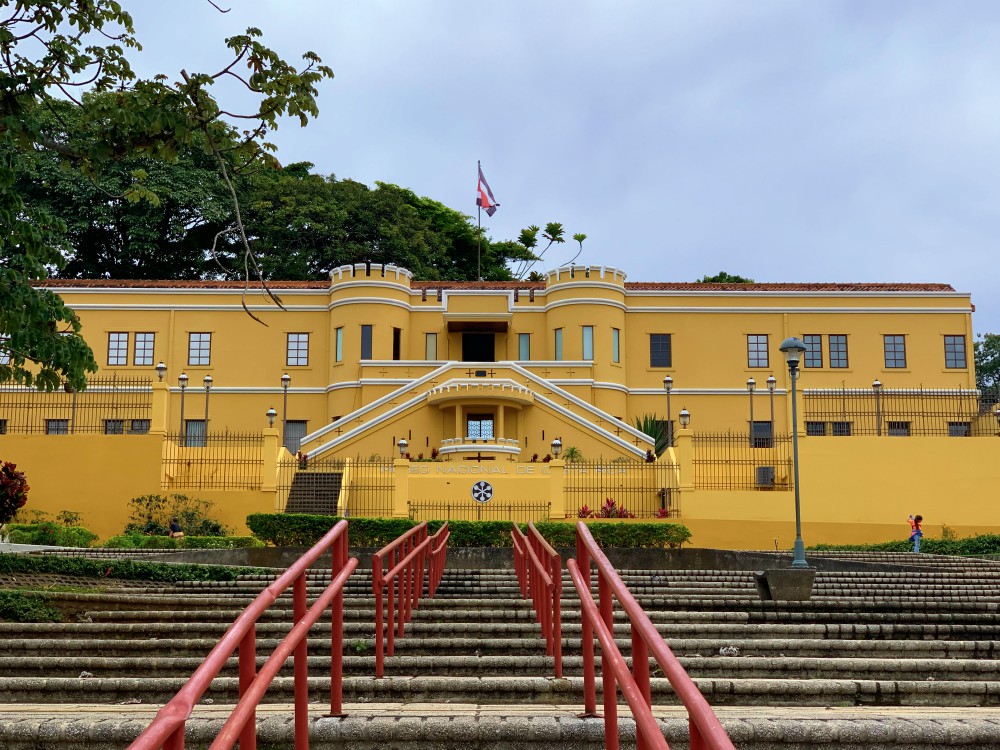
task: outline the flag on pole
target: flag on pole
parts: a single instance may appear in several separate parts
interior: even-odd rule
[[[478,171],[478,193],[476,202],[477,206],[481,207],[489,216],[493,215],[499,205],[496,201],[488,184],[483,174],[480,163]]]

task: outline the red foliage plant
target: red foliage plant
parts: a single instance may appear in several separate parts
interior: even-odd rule
[[[4,462],[0,468],[0,525],[9,522],[20,508],[26,504],[28,491],[30,488],[26,481],[24,473],[16,469],[16,465],[11,462]]]

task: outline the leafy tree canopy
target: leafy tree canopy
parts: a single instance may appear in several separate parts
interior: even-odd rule
[[[983,389],[1000,387],[1000,334],[987,333],[980,335],[978,340],[974,341],[974,356],[977,387]]]
[[[232,202],[233,220],[244,271],[257,268],[243,224],[232,175],[252,167],[275,163],[266,137],[284,115],[303,124],[317,114],[316,85],[333,72],[313,53],[305,53],[302,71],[293,67],[260,41],[261,31],[253,28],[226,40],[230,60],[215,73],[181,73],[172,83],[164,74],[141,80],[132,70],[127,51],[141,48],[130,16],[116,0],[39,0],[14,4],[0,21],[0,221],[4,229],[0,238],[0,345],[7,356],[0,368],[0,379],[53,389],[65,378],[75,388],[85,388],[86,373],[97,369],[92,353],[80,335],[80,320],[56,295],[32,286],[52,269],[63,267],[73,229],[49,202],[25,199],[25,179],[33,172],[50,175],[54,166],[93,181],[128,202],[159,202],[158,174],[123,163],[128,158],[175,164],[184,150],[199,147],[213,162]],[[256,97],[255,109],[247,112],[229,112],[213,95],[214,84],[236,80]]]
[[[696,283],[755,283],[753,279],[732,274],[721,270],[720,272],[712,276],[704,276],[696,281]]]

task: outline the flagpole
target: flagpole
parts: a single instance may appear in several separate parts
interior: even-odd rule
[[[480,202],[477,197],[477,281],[482,281],[481,272],[481,201]],[[478,173],[481,173],[481,162],[477,160],[477,180],[478,178]]]

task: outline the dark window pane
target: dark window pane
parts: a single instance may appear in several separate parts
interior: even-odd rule
[[[124,420],[118,419],[104,420],[104,434],[124,434],[125,430],[124,424]]]
[[[963,369],[967,367],[965,340],[965,336],[945,336],[945,364],[946,368],[959,369]]]
[[[832,436],[850,436],[852,433],[852,427],[850,422],[832,422],[831,425]]]
[[[755,421],[751,424],[752,444],[753,448],[770,448],[774,446],[773,431],[773,427],[771,421]]]
[[[671,334],[650,334],[650,367],[672,367],[672,357]]]
[[[911,436],[910,422],[896,421],[891,421],[887,423],[888,435],[893,436]]]
[[[807,368],[823,368],[822,336],[817,334],[803,335],[803,340],[807,348],[805,353],[803,366]]]
[[[361,325],[361,351],[360,358],[364,360],[368,360],[372,359],[372,325]]]
[[[826,426],[824,422],[810,421],[805,422],[807,436],[825,436],[826,432],[825,428]]]
[[[971,437],[971,424],[968,422],[948,422],[948,435],[951,437]]]
[[[900,335],[884,335],[885,368],[906,368],[905,336]]]
[[[829,346],[830,368],[848,368],[848,358],[847,335],[829,335]]]
[[[765,333],[764,335],[747,335],[748,361],[748,367],[753,368],[764,368],[768,367],[768,337]]]

